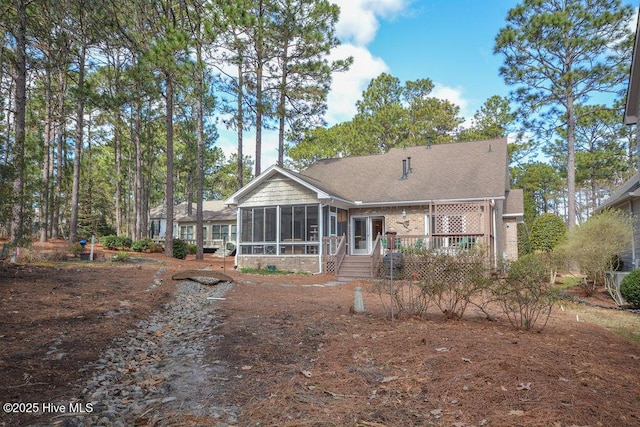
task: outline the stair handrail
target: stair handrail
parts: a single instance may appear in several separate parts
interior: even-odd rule
[[[371,261],[370,270],[370,277],[375,277],[375,270],[381,256],[381,235],[382,234],[378,233],[375,240],[373,244]]]
[[[337,275],[346,255],[346,237],[344,233],[340,238],[337,246],[335,255],[336,259],[335,270],[335,274]]]

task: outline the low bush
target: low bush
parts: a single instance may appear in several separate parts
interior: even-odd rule
[[[162,253],[164,252],[164,248],[163,245],[160,244],[155,242],[151,242],[148,248],[148,252],[151,253]]]
[[[383,306],[388,313],[396,318],[407,316],[409,317],[414,316],[421,317],[425,315],[430,304],[430,297],[426,292],[424,287],[417,285],[412,281],[408,280],[396,280],[386,279],[379,279],[374,281],[373,292],[379,296]]]
[[[119,251],[112,257],[112,261],[117,262],[123,262],[123,263],[129,260],[129,253],[125,251]]]
[[[131,248],[132,244],[132,239],[128,237],[124,236],[119,236],[109,235],[107,236],[102,236],[99,240],[102,245],[106,248],[110,250],[127,249]]]
[[[73,254],[76,258],[79,254],[86,252],[86,248],[78,242],[77,242],[70,245],[69,252]]]
[[[130,249],[133,242],[130,237],[122,236],[101,236],[100,239],[100,243],[106,248],[111,250],[122,249]]]
[[[481,296],[491,283],[489,273],[484,254],[481,250],[474,249],[461,252],[455,256],[434,253],[424,256],[424,261],[428,266],[428,270],[432,272],[426,279],[420,282],[420,287],[430,301],[438,307],[447,318],[461,318],[472,299]]]
[[[174,258],[181,259],[185,259],[189,252],[187,243],[180,239],[174,239],[173,242],[173,248],[172,253]]]
[[[548,266],[546,261],[538,254],[531,253],[521,257],[509,265],[506,278],[495,283],[492,290],[503,312],[513,326],[517,329],[541,331],[545,327],[554,305],[558,298],[557,292],[548,286]]]
[[[633,219],[627,213],[617,210],[605,210],[589,218],[586,222],[575,228],[570,235],[565,245],[568,258],[579,266],[580,270],[586,277],[582,284],[583,291],[588,296],[593,295],[599,286],[606,285],[605,276],[607,271],[614,271],[620,262],[617,254],[623,253],[630,248],[633,232]]]
[[[621,282],[620,287],[620,293],[627,303],[631,304],[634,308],[640,308],[640,269],[636,269],[625,276]]]
[[[195,255],[197,251],[197,245],[193,244],[188,244],[187,246],[188,250],[188,254]]]
[[[144,239],[137,240],[132,243],[131,248],[133,251],[138,252],[147,252],[153,242],[151,239],[147,238],[142,238]]]

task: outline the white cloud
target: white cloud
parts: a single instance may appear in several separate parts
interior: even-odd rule
[[[463,115],[467,110],[469,102],[463,95],[463,88],[459,86],[457,87],[451,87],[435,82],[433,91],[432,91],[431,95],[436,98],[447,100],[459,106]]]
[[[375,37],[379,27],[379,19],[391,20],[398,16],[405,11],[412,0],[333,0],[341,9],[339,21],[336,26],[336,32],[343,44],[332,51],[331,59],[339,59],[352,56],[354,61],[348,72],[334,74],[331,90],[328,96],[328,109],[325,117],[329,125],[350,120],[356,114],[356,103],[359,99],[371,80],[383,72],[389,72],[389,68],[382,58],[374,57],[366,47]]]
[[[376,77],[383,72],[388,71],[388,67],[381,58],[374,57],[366,48],[346,44],[340,46],[333,51],[331,57],[334,59],[344,58],[352,56],[354,61],[351,67],[347,72],[337,73],[334,74],[330,92],[327,101],[327,113],[325,118],[329,125],[351,120],[356,112],[356,101],[361,98],[362,93],[372,79]]]
[[[406,9],[411,0],[334,0],[333,3],[338,5],[341,11],[339,21],[336,26],[336,32],[338,37],[346,43],[352,43],[358,46],[363,46],[368,44],[374,39],[379,26],[379,17],[386,19],[392,19]]]

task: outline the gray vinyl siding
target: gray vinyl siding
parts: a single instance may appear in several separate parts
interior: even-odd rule
[[[277,176],[260,184],[241,200],[239,204],[240,207],[247,206],[257,207],[262,206],[285,205],[313,204],[319,202],[314,192],[291,180],[280,176]]]

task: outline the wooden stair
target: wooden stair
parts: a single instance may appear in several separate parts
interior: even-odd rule
[[[371,278],[371,268],[372,258],[369,256],[352,256],[346,255],[336,276],[342,278]]]

